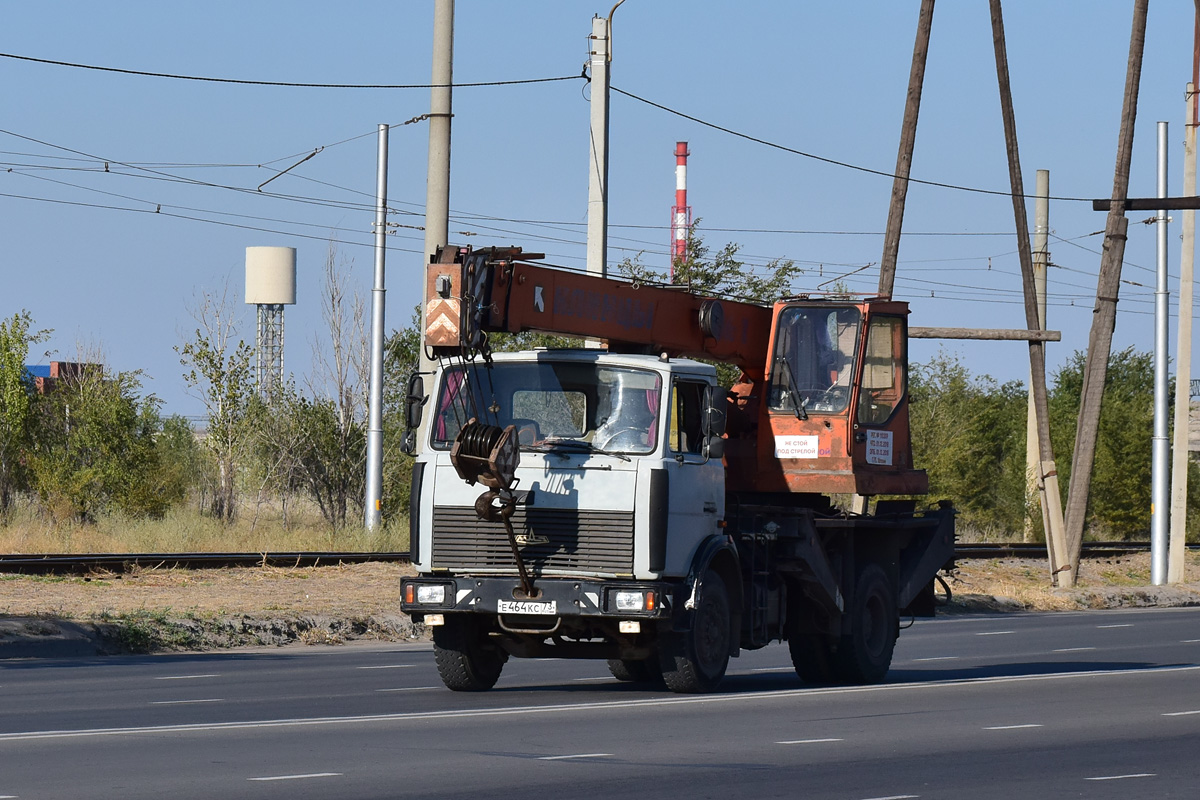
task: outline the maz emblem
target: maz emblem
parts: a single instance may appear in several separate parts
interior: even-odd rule
[[[535,534],[517,534],[513,537],[517,545],[522,547],[532,545],[550,544],[550,541],[548,537]]]

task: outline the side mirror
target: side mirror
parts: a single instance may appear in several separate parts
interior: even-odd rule
[[[719,436],[710,436],[706,438],[706,454],[709,459],[716,460],[721,460],[724,456],[725,440]]]
[[[410,430],[419,427],[422,417],[422,411],[427,399],[424,390],[424,382],[422,376],[415,372],[408,378],[404,407],[406,428]]]
[[[715,387],[706,392],[706,407],[704,411],[702,424],[706,437],[719,437],[724,435],[727,421],[726,408],[728,401],[728,392]]]

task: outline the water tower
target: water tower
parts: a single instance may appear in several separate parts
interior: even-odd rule
[[[257,382],[260,394],[265,398],[283,381],[283,353],[284,331],[283,306],[296,303],[296,249],[291,247],[252,246],[246,248],[246,303],[257,306],[257,330],[256,343],[257,365]]]

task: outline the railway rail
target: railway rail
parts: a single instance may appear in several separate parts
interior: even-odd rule
[[[122,573],[137,569],[195,569],[241,567],[305,567],[373,562],[407,563],[410,555],[405,552],[368,553],[364,552],[320,551],[289,552],[259,553],[136,553],[114,554],[30,554],[0,555],[0,573],[41,574],[63,574]],[[1046,559],[1047,553],[1044,545],[1027,543],[958,543],[954,557],[959,560],[1009,558]],[[1107,558],[1149,551],[1149,543],[1090,542],[1083,545],[1082,556],[1086,558]],[[1199,545],[1188,545],[1189,551],[1200,549]]]

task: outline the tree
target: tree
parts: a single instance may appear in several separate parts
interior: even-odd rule
[[[35,441],[27,456],[37,492],[44,508],[56,522],[74,521],[93,522],[112,507],[135,516],[159,516],[183,494],[161,469],[155,440],[161,428],[157,397],[141,395],[140,371],[111,373],[93,358],[84,360],[59,379],[38,405]]]
[[[30,345],[44,342],[49,336],[49,330],[31,332],[32,319],[28,311],[21,311],[9,319],[0,321],[0,524],[7,521],[14,493],[21,485],[21,453],[28,444],[34,401],[33,388],[26,372],[25,363]]]
[[[988,375],[975,376],[954,356],[940,350],[928,363],[910,365],[910,419],[914,463],[928,472],[931,497],[943,497],[953,500],[964,527],[1019,530],[1027,513],[1025,499],[1025,444],[1026,394],[1020,382],[999,384]]]
[[[238,337],[234,307],[227,281],[219,293],[201,293],[190,312],[198,324],[191,341],[177,347],[186,383],[207,407],[208,431],[203,443],[216,461],[217,481],[212,494],[212,514],[229,523],[236,517],[236,485],[237,471],[250,443],[249,408],[255,393],[251,363],[252,348]]]
[[[1136,351],[1131,347],[1112,354],[1109,359],[1098,431],[1093,476],[1085,524],[1090,534],[1123,537],[1147,534],[1149,528],[1151,493],[1151,437],[1153,429],[1153,354]],[[1082,388],[1086,353],[1077,351],[1054,376],[1054,385],[1049,398],[1051,433],[1056,451],[1064,453],[1059,459],[1060,484],[1068,487],[1080,392]]]
[[[689,228],[685,256],[673,261],[673,275],[668,276],[643,265],[638,257],[625,259],[618,266],[618,271],[625,276],[639,282],[685,286],[693,293],[718,296],[746,302],[769,305],[791,293],[795,282],[805,272],[790,259],[773,259],[764,266],[759,274],[738,257],[740,244],[728,243],[714,253],[704,242],[698,231],[699,219]],[[728,389],[739,378],[739,370],[729,363],[710,362],[716,367],[720,384]]]

